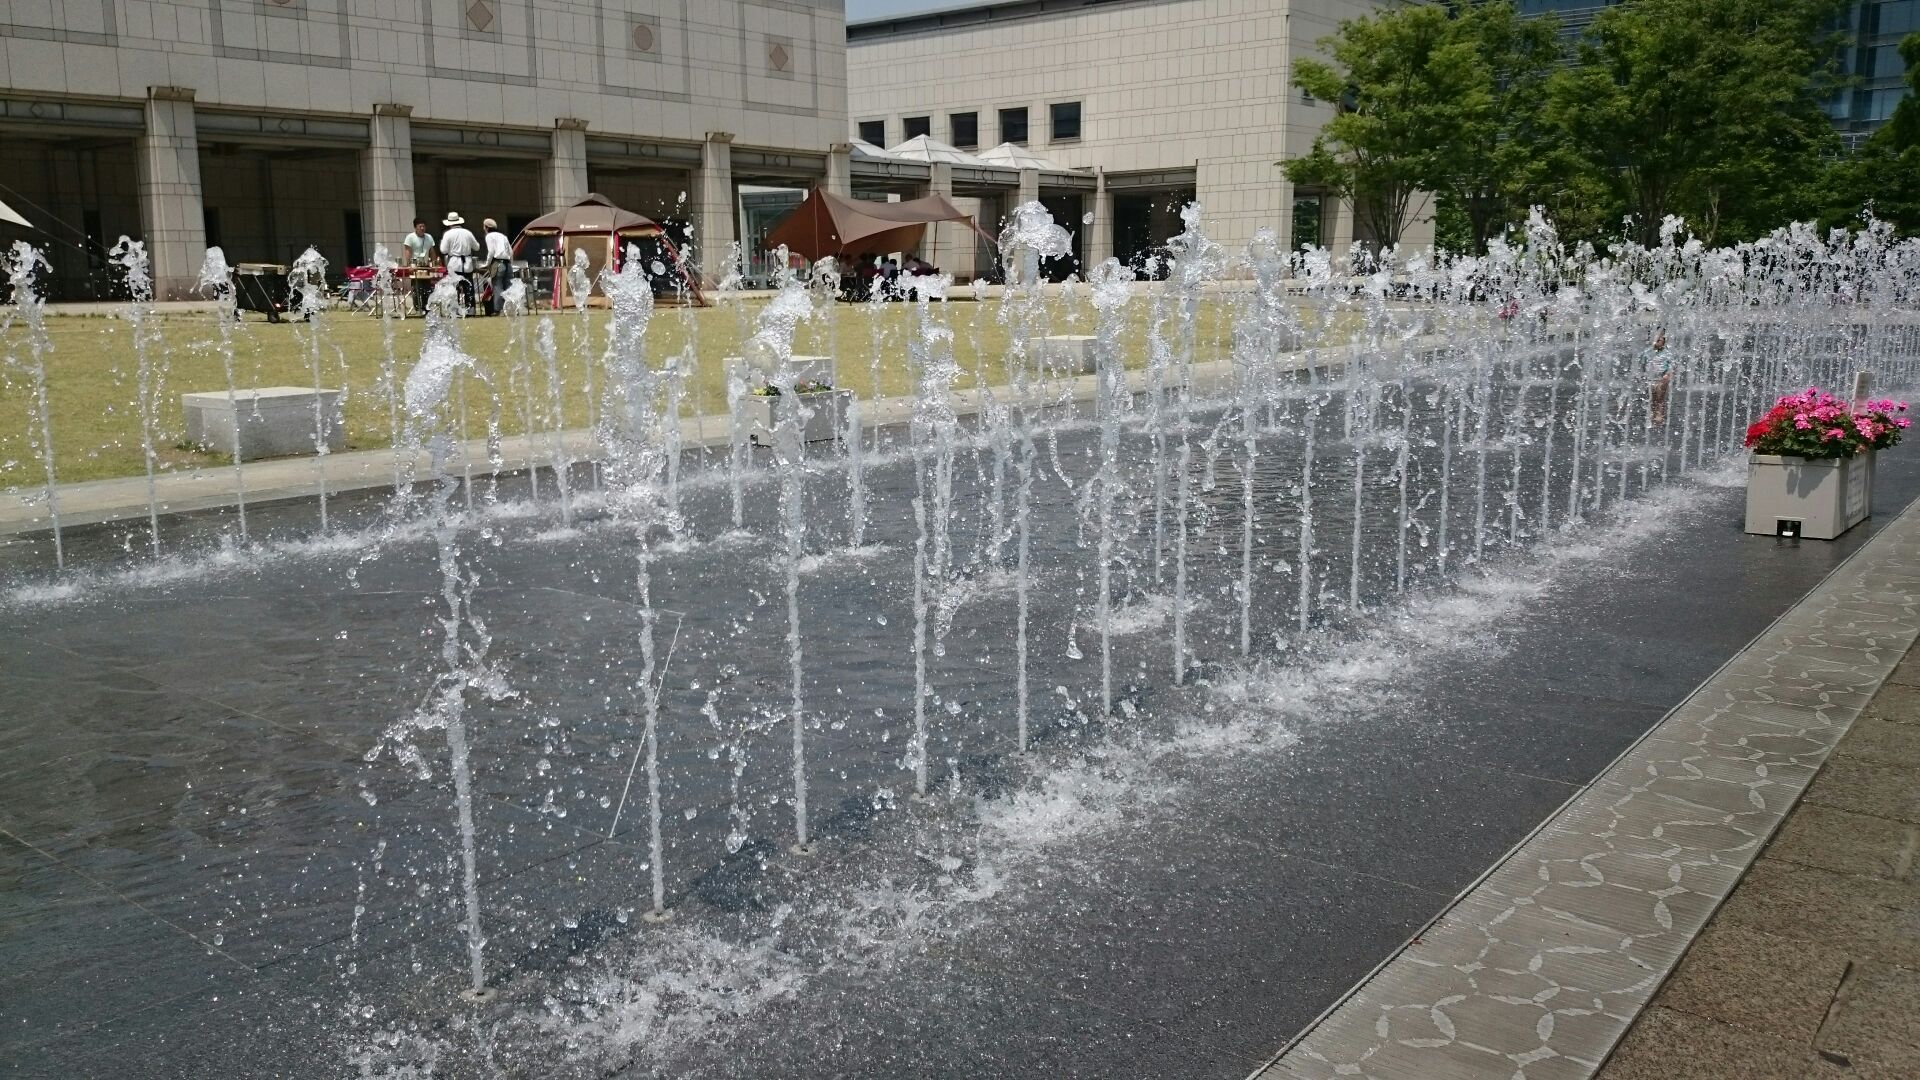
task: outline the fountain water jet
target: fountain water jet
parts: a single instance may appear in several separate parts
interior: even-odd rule
[[[327,261],[315,248],[309,247],[295,261],[288,276],[290,295],[289,307],[298,311],[306,323],[306,341],[314,394],[314,429],[315,455],[313,471],[318,497],[318,509],[322,533],[329,530],[329,497],[326,459],[330,451],[331,420],[325,402],[322,371],[323,339],[322,318],[326,307],[327,287],[326,277]]]
[[[230,451],[233,471],[237,530],[239,543],[244,547],[248,542],[245,473],[243,462],[240,415],[236,399],[235,356],[232,328],[237,320],[237,293],[232,280],[232,272],[220,247],[211,247],[207,251],[198,280],[200,290],[211,295],[216,304],[217,347],[221,356],[228,407],[234,418]],[[400,443],[397,420],[393,426],[396,462]],[[388,367],[382,371],[391,384],[392,368]],[[398,473],[396,467],[396,495],[398,491]]]
[[[136,363],[136,408],[140,417],[142,449],[146,480],[150,549],[155,556],[159,555],[161,546],[156,475],[160,412],[165,393],[163,368],[155,355],[158,333],[153,323],[153,289],[149,257],[142,242],[122,236],[108,252],[109,259],[121,268],[130,298],[120,314],[129,324]]]
[[[24,241],[15,241],[6,268],[12,295],[9,315],[0,328],[5,329],[17,318],[24,327],[27,346],[26,368],[31,382],[32,440],[36,442],[45,477],[44,496],[55,554],[56,569],[64,571],[66,565],[51,414],[47,392],[46,357],[53,347],[45,326],[45,300],[37,291],[36,274],[51,269],[41,252]],[[10,365],[20,363],[10,350],[7,356]]]

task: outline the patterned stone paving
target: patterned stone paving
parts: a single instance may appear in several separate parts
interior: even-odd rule
[[[1734,658],[1426,929],[1256,1075],[1257,1080],[1438,1080],[1499,1077],[1515,1080],[1559,1080],[1592,1076],[1805,790],[1820,765],[1920,633],[1920,509],[1903,515]]]

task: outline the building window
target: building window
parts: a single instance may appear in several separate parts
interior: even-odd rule
[[[978,116],[975,112],[949,114],[951,143],[956,148],[973,149],[979,145]]]
[[[1050,103],[1050,142],[1077,141],[1081,136],[1081,102],[1076,102]]]
[[[1920,27],[1920,4],[1912,0],[1892,0],[1877,4],[1873,13],[1874,19],[1871,33],[1879,35],[1903,35]]]
[[[1879,79],[1891,79],[1903,76],[1906,69],[1897,45],[1883,45],[1874,47],[1867,51],[1867,61],[1860,74],[1868,78]]]
[[[1322,198],[1317,195],[1296,195],[1292,210],[1293,246],[1296,250],[1306,245],[1321,246],[1324,225]]]
[[[860,121],[858,128],[858,137],[863,141],[881,147],[886,146],[886,124],[885,120]]]
[[[1877,122],[1889,119],[1901,99],[1905,96],[1906,87],[1872,91],[1868,97],[1867,115],[1861,119]]]
[[[931,135],[931,117],[921,116],[919,117],[906,117],[903,122],[903,138],[908,139]]]
[[[1028,124],[1028,109],[1024,107],[1000,109],[998,114],[1000,138],[1002,142],[1025,144],[1029,139]]]

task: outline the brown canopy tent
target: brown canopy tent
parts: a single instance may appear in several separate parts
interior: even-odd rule
[[[817,188],[768,233],[765,244],[769,251],[784,245],[791,251],[814,261],[829,256],[856,257],[914,250],[919,244],[929,223],[940,221],[962,221],[992,243],[993,237],[978,228],[972,217],[961,211],[940,194],[891,203],[843,198]]]
[[[621,209],[599,194],[590,194],[573,205],[537,218],[522,230],[514,245],[514,257],[536,264],[536,272],[552,273],[551,294],[553,306],[558,309],[569,303],[567,272],[574,260],[576,251],[586,251],[588,272],[596,279],[603,268],[617,272],[627,244],[646,240],[657,245],[685,289],[685,294],[695,305],[706,305],[696,279],[688,270],[678,250],[660,224],[640,214]],[[550,253],[554,256],[552,267],[537,264],[535,259]],[[604,297],[596,297],[590,303],[604,305]]]

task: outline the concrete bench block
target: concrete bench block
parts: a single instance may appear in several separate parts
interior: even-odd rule
[[[799,401],[812,411],[804,419],[801,434],[803,442],[837,441],[843,434],[848,408],[853,400],[852,391],[836,389],[805,394],[749,395],[740,401],[742,427],[746,430],[749,439],[763,445],[775,445],[775,427]]]
[[[1090,375],[1096,373],[1096,339],[1089,335],[1055,335],[1038,338],[1037,354],[1045,370],[1055,374]]]
[[[281,386],[235,390],[230,398],[226,391],[182,394],[188,439],[203,449],[218,454],[233,454],[237,428],[240,460],[316,454],[316,399],[319,405],[329,452],[345,449],[343,408],[344,390]]]
[[[818,382],[837,387],[837,365],[834,357],[810,355],[796,355],[792,358],[796,381]],[[772,380],[780,372],[757,369],[740,356],[725,357],[725,369],[729,379],[741,378],[745,380],[749,390],[756,389]]]

